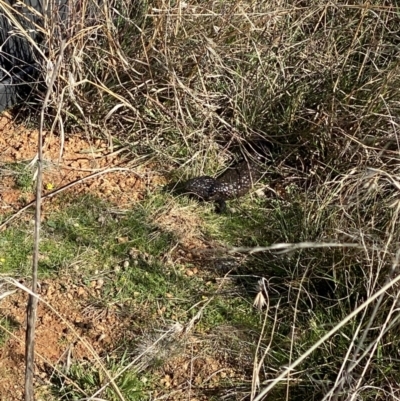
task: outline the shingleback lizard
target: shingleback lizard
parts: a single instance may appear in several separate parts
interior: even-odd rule
[[[223,212],[226,208],[226,200],[240,197],[249,192],[253,185],[262,175],[258,170],[256,165],[243,160],[232,167],[227,169],[223,174],[216,178],[205,176],[196,177],[189,180],[183,184],[183,192],[190,195],[205,201],[215,201],[217,204],[217,212]]]

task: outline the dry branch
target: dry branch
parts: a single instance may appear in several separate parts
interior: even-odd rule
[[[40,126],[38,138],[38,152],[36,190],[36,200],[35,221],[34,242],[32,276],[32,294],[28,295],[27,314],[26,343],[25,346],[25,401],[34,401],[34,396],[33,382],[34,374],[34,348],[35,328],[37,308],[37,297],[35,296],[37,292],[37,278],[39,255],[40,225],[41,215],[42,185],[43,153],[42,145],[43,135],[44,114],[47,107],[56,77],[61,64],[65,47],[64,40],[61,44],[57,63],[51,74],[48,87],[41,111],[40,122]]]

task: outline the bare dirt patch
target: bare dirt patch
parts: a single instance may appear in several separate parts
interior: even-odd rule
[[[99,367],[98,360],[113,352],[122,340],[132,340],[134,334],[131,329],[133,316],[119,313],[118,307],[99,309],[93,307],[93,300],[101,297],[101,291],[94,285],[84,286],[75,284],[66,278],[55,280],[45,280],[40,283],[40,296],[43,302],[39,302],[36,330],[35,351],[36,355],[35,372],[35,385],[37,393],[49,394],[51,376],[62,376],[69,363],[79,363],[83,361]],[[223,356],[223,352],[216,353],[211,349],[209,341],[205,341],[190,335],[181,350],[166,356],[167,360],[164,365],[156,370],[159,381],[152,394],[166,400],[186,400],[190,392],[192,400],[207,401],[210,395],[217,394],[221,391],[221,383],[226,383],[244,380],[244,374],[228,361],[229,357]],[[25,368],[24,356],[25,348],[26,305],[27,295],[21,290],[0,301],[0,333],[7,338],[0,348],[0,400],[19,401],[23,398],[23,388]]]
[[[170,360],[168,364],[164,367],[164,374],[160,384],[164,387],[162,398],[170,401],[177,400],[187,400],[190,393],[190,400],[197,401],[207,401],[212,395],[216,396],[221,394],[222,389],[221,383],[235,382],[244,381],[244,376],[238,370],[230,366],[221,358],[209,355],[205,355],[199,348],[200,344],[191,344],[191,348],[192,354],[177,357]],[[170,394],[170,397],[164,393]]]
[[[135,161],[126,158],[122,149],[110,150],[107,141],[99,139],[91,140],[82,134],[68,135],[63,145],[60,136],[44,132],[44,170],[43,179],[44,193],[49,193],[63,187],[68,184],[84,179],[95,173],[118,167],[127,169],[123,171],[116,171],[105,173],[75,185],[66,191],[75,194],[82,194],[89,193],[123,207],[143,198],[146,191],[164,184],[164,179],[151,171],[150,167],[142,165],[135,166]],[[6,115],[0,118],[0,214],[13,212],[34,199],[33,191],[28,191],[18,186],[16,174],[11,174],[10,165],[17,163],[31,162],[37,154],[38,131],[16,125]],[[132,164],[135,168],[129,168]]]
[[[62,279],[60,280],[45,280],[40,283],[40,295],[43,302],[39,302],[37,319],[35,348],[36,356],[36,385],[39,387],[48,385],[48,380],[55,368],[65,367],[68,362],[87,360],[96,365],[97,360],[116,347],[119,341],[126,337],[131,318],[119,314],[117,307],[98,309],[92,307],[93,301],[101,295],[96,285],[90,286],[76,285],[70,280]],[[0,319],[3,333],[5,327],[7,340],[0,348],[0,400],[22,400],[24,377],[25,326],[27,296],[23,291],[18,291],[0,302]]]

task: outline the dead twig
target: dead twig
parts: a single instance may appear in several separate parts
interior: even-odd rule
[[[33,265],[32,268],[32,294],[28,295],[27,314],[26,343],[25,344],[25,401],[34,401],[33,379],[34,375],[34,342],[37,307],[37,297],[35,296],[37,292],[37,277],[39,254],[40,224],[42,193],[42,180],[43,158],[43,143],[42,145],[43,134],[44,114],[47,107],[57,74],[61,64],[65,47],[65,41],[62,41],[57,62],[51,73],[47,90],[43,104],[41,109],[40,124],[38,139],[38,154],[37,169],[36,192],[35,228],[34,233]]]

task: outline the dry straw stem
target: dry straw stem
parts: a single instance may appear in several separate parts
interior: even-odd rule
[[[400,273],[392,279],[378,291],[370,297],[327,333],[311,347],[285,369],[277,378],[273,379],[272,383],[262,390],[258,396],[253,401],[262,401],[271,389],[272,389],[312,353],[326,341],[343,327],[378,298],[400,281]],[[400,255],[400,248],[396,254],[392,269],[395,272],[399,265]]]
[[[28,42],[32,45],[35,50],[39,53],[43,60],[47,58],[36,42],[21,24],[16,17],[17,14],[21,18],[26,19],[26,16],[20,13],[19,9],[16,5],[22,6],[21,9],[25,8],[31,10],[29,11],[38,16],[38,12],[31,7],[27,6],[25,2],[16,1],[17,4],[10,4],[7,2],[0,0],[0,10],[6,15],[7,19]],[[36,24],[34,24],[34,29],[42,33],[44,33],[42,28]],[[29,22],[32,23],[31,19]]]
[[[37,281],[39,254],[40,226],[41,222],[42,179],[43,159],[43,134],[44,114],[48,104],[61,63],[66,43],[62,41],[57,62],[49,78],[48,87],[46,95],[42,106],[40,118],[40,125],[38,139],[38,153],[36,189],[36,203],[35,218],[34,241],[32,276],[32,293],[36,295],[37,289]],[[35,330],[37,307],[37,298],[29,293],[27,308],[27,318],[25,358],[26,369],[25,372],[25,401],[34,401],[34,396],[33,382],[34,374],[34,346]]]
[[[301,243],[280,243],[265,247],[257,246],[259,247],[233,247],[229,249],[229,253],[247,253],[252,254],[260,252],[274,251],[278,254],[286,253],[301,249],[314,248],[329,248],[327,247],[336,248],[354,248],[365,249],[362,245],[354,243],[339,243],[331,242],[333,243],[311,242],[303,242]]]
[[[301,296],[301,291],[298,291],[296,298],[294,309],[293,324],[292,322],[291,335],[290,348],[288,365],[290,365],[292,362],[293,353],[295,342],[296,324],[298,311],[300,310],[299,308],[299,304]],[[290,384],[290,371],[287,376],[286,387],[286,400],[289,400]],[[306,270],[302,276],[300,284],[300,288],[302,288],[308,272],[309,267],[308,264]]]
[[[270,340],[269,343],[265,349],[264,353],[259,360],[258,358],[258,354],[260,351],[265,330],[268,319],[270,308],[268,293],[266,290],[264,279],[263,282],[263,288],[261,289],[267,298],[267,301],[265,302],[266,308],[264,312],[264,317],[263,324],[257,345],[254,358],[253,366],[252,383],[250,399],[253,401],[260,386],[260,371],[262,370],[264,361],[269,352],[271,348],[278,319],[279,301],[275,310],[275,316],[270,336]]]
[[[372,343],[368,345],[358,358],[351,358],[350,356],[351,350],[354,345],[354,340],[358,334],[358,330],[362,328],[360,324],[353,338],[353,341],[347,352],[340,370],[337,376],[337,379],[331,389],[324,397],[321,401],[325,401],[333,399],[337,401],[337,395],[341,393],[344,385],[351,376],[351,374],[356,367],[360,365],[362,360],[368,355],[369,355],[368,361],[366,362],[361,374],[357,375],[358,380],[351,392],[356,393],[362,386],[362,384],[368,369],[372,365],[372,360],[378,347],[381,342],[383,337],[399,324],[400,317],[397,312],[397,311],[400,294],[398,293],[392,302],[392,304],[385,320],[380,327],[379,335],[377,337]],[[363,344],[363,338],[359,342],[353,355],[357,356],[357,349],[360,348],[360,344]],[[346,368],[347,362],[350,365]]]
[[[387,313],[386,318],[383,322],[379,321],[375,323],[379,310],[381,310],[384,297],[384,293],[379,297],[370,316],[367,324],[356,346],[355,346],[355,339],[357,338],[362,326],[362,322],[366,316],[367,309],[364,311],[364,315],[361,320],[353,337],[351,346],[349,347],[334,385],[324,398],[324,400],[328,400],[332,397],[340,393],[346,381],[350,376],[351,372],[358,366],[360,366],[361,361],[369,354],[369,357],[358,380],[353,390],[354,392],[362,386],[362,381],[366,375],[368,369],[371,365],[373,357],[384,335],[397,325],[400,318],[397,311],[400,294],[398,291],[393,299],[391,307]],[[364,347],[364,344],[368,335],[371,331],[373,327],[373,323],[380,328],[379,335],[361,352]],[[384,248],[382,254],[387,254],[389,245],[393,240],[395,224],[393,224]],[[396,265],[394,265],[385,283],[390,282],[395,272]],[[396,217],[393,222],[397,221],[398,214],[400,206],[398,206],[396,212]],[[350,353],[354,346],[351,358]]]

